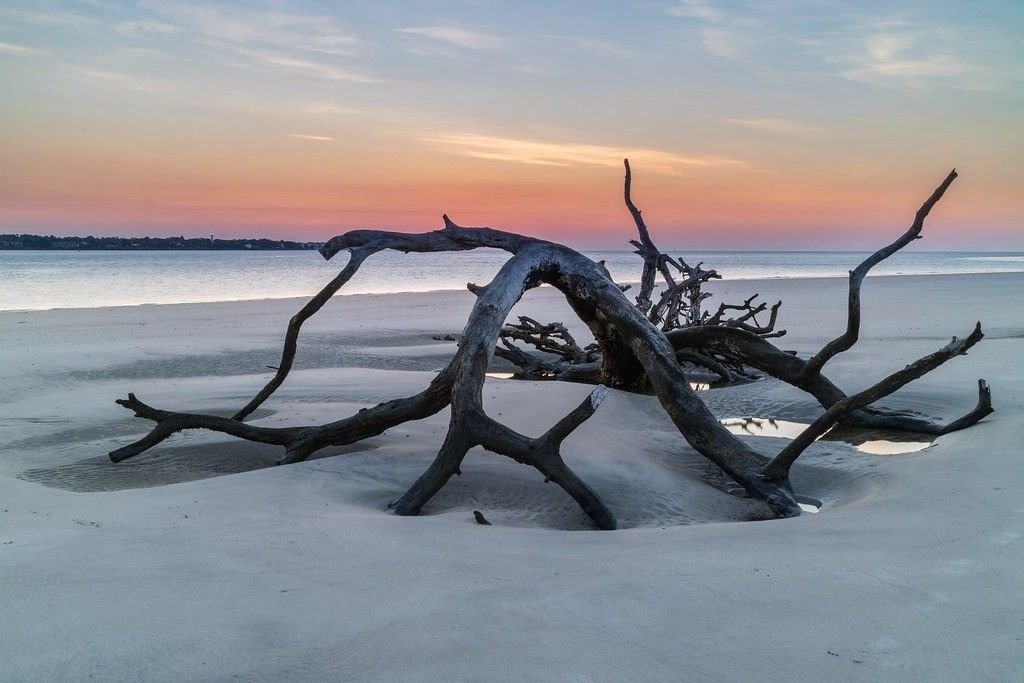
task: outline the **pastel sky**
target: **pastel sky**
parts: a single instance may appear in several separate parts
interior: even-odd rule
[[[922,249],[1024,249],[1024,2],[677,1],[392,1],[199,3],[185,0],[2,0],[0,15],[0,231],[67,234],[264,236],[318,241],[355,226],[422,230],[438,228],[442,211],[464,225],[487,225],[559,239],[578,246],[623,246],[632,229],[621,195],[623,156],[634,165],[635,197],[660,244],[668,248],[842,249],[875,246],[902,231],[930,192],[954,165],[962,175],[929,221]]]

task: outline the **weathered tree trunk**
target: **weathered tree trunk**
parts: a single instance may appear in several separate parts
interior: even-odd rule
[[[728,474],[754,498],[763,501],[775,516],[796,516],[800,510],[789,481],[789,469],[810,442],[839,422],[918,428],[914,418],[871,410],[869,405],[969,349],[982,338],[980,325],[969,335],[887,377],[863,392],[848,397],[819,372],[829,358],[854,345],[859,323],[859,285],[868,268],[908,243],[907,236],[872,256],[851,277],[850,326],[845,334],[806,362],[776,348],[764,336],[771,334],[779,305],[773,307],[769,325],[759,326],[753,317],[766,307],[748,301],[700,318],[716,322],[665,331],[660,315],[679,320],[684,296],[691,315],[702,296],[674,280],[668,266],[692,275],[700,270],[684,267],[658,252],[629,196],[628,163],[625,196],[641,235],[637,244],[645,264],[640,296],[632,304],[601,265],[563,245],[487,228],[462,228],[445,217],[443,230],[414,234],[357,229],[329,240],[320,251],[326,259],[347,250],[351,256],[343,271],[290,321],[278,370],[270,382],[232,418],[153,409],[132,395],[116,402],[156,424],[143,439],[109,453],[115,463],[137,455],[183,429],[206,429],[285,448],[280,463],[299,462],[324,446],[348,444],[379,434],[400,423],[433,415],[449,405],[452,409],[447,434],[433,463],[403,496],[390,505],[399,514],[416,514],[460,468],[467,451],[477,445],[533,467],[572,496],[600,529],[615,529],[615,518],[597,494],[566,465],[559,452],[562,443],[579,425],[592,416],[610,387],[634,390],[648,385],[689,445]],[[372,254],[387,249],[408,252],[461,251],[480,247],[501,248],[513,254],[489,285],[469,287],[477,297],[453,358],[424,391],[409,397],[389,401],[329,424],[286,428],[259,427],[242,422],[282,384],[292,366],[301,325],[330,299]],[[729,372],[718,359],[758,369],[811,393],[827,409],[805,432],[772,458],[752,449],[724,428],[690,386],[680,360],[681,355],[723,374]],[[492,419],[483,409],[482,390],[488,365],[495,351],[524,362],[508,338],[522,339],[584,370],[579,376],[603,381],[587,399],[539,437],[525,436]],[[547,283],[557,288],[594,335],[598,347],[581,349],[564,326],[521,319],[519,326],[503,327],[510,311],[528,289]],[[987,384],[979,382],[981,398],[975,411],[933,433],[969,426],[992,411]],[[664,314],[651,301],[653,272],[660,272],[677,293]],[[925,216],[955,176],[954,172],[926,204],[908,235],[918,235]],[[561,366],[536,360],[532,372],[562,371]],[[724,310],[743,310],[739,318],[725,320]]]

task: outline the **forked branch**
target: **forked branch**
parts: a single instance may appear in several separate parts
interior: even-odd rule
[[[970,335],[963,339],[954,338],[951,342],[938,351],[922,358],[892,374],[865,390],[836,402],[783,449],[768,465],[764,470],[767,477],[778,480],[787,477],[791,466],[809,445],[831,428],[846,414],[869,405],[895,391],[959,355],[965,355],[967,351],[983,338],[980,321]]]

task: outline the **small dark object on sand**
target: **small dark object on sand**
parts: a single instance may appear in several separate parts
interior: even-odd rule
[[[475,520],[478,524],[485,525],[492,525],[483,515],[480,511],[474,509],[473,513]]]

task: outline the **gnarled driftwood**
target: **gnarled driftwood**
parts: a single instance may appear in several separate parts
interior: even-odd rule
[[[692,287],[714,276],[659,252],[630,196],[630,171],[626,164],[625,198],[641,238],[634,243],[645,263],[637,301],[631,302],[602,265],[561,244],[488,228],[461,228],[445,216],[443,229],[415,234],[368,230],[354,230],[329,240],[320,250],[326,259],[348,250],[349,260],[342,272],[289,321],[281,361],[271,381],[231,418],[161,410],[148,406],[133,394],[116,402],[156,425],[142,439],[109,453],[115,463],[139,454],[181,430],[205,429],[283,447],[282,463],[299,462],[325,446],[353,443],[451,406],[448,431],[433,464],[390,507],[400,515],[416,514],[460,468],[467,451],[477,445],[533,467],[572,496],[600,529],[615,529],[615,517],[599,496],[566,465],[560,453],[562,441],[594,414],[610,387],[650,387],[688,445],[719,467],[778,517],[799,515],[800,509],[788,478],[791,466],[812,441],[837,423],[944,433],[973,424],[992,411],[988,386],[980,379],[978,408],[948,425],[871,408],[871,404],[971,348],[983,337],[979,323],[970,334],[888,376],[862,392],[848,397],[820,372],[824,363],[856,343],[859,327],[861,282],[869,269],[919,236],[926,215],[955,177],[952,172],[923,207],[908,233],[861,264],[850,276],[850,321],[847,332],[806,361],[771,345],[779,305],[772,306],[769,321],[760,325],[754,317],[768,308],[750,298],[741,305],[721,306],[715,314],[699,313],[703,293]],[[243,421],[281,386],[293,363],[301,325],[330,299],[372,254],[380,251],[425,252],[463,251],[483,247],[503,249],[512,255],[487,286],[469,286],[477,296],[454,357],[421,393],[380,404],[329,424],[281,428],[254,426]],[[812,394],[826,410],[797,438],[772,457],[756,451],[725,429],[688,384],[683,362],[694,362],[722,375],[732,375],[735,368],[755,368]],[[583,402],[539,436],[522,435],[490,417],[483,408],[482,390],[488,365],[494,353],[525,354],[511,340],[523,341],[556,357],[555,362],[536,360],[532,372],[562,374],[575,367],[578,380],[602,382]],[[565,327],[521,317],[518,325],[506,326],[508,314],[526,291],[545,283],[557,288],[594,335],[594,345],[581,347]],[[653,301],[654,279],[660,273],[670,294]],[[732,309],[741,313],[735,318],[724,317]]]

